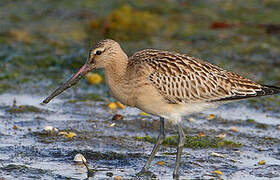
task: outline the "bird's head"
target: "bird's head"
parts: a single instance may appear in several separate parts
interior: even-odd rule
[[[67,82],[57,89],[49,96],[42,102],[45,104],[49,102],[53,99],[53,98],[61,93],[65,90],[73,86],[74,85],[83,77],[90,71],[100,68],[105,68],[109,65],[116,59],[118,59],[118,57],[126,56],[124,52],[122,50],[119,44],[115,41],[110,39],[106,39],[106,40],[99,41],[89,52],[89,56],[85,64],[79,69],[77,73],[72,76]]]
[[[86,63],[86,65],[95,69],[96,68],[106,68],[113,60],[122,55],[123,55],[123,52],[119,44],[115,41],[110,39],[108,39],[100,41],[90,50],[88,59]]]

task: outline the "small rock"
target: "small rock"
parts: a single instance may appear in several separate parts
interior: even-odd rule
[[[211,155],[212,156],[225,158],[227,156],[225,155],[214,152],[212,152]]]
[[[226,136],[226,134],[225,133],[221,133],[221,134],[216,135],[216,138],[224,139]]]
[[[121,120],[125,117],[123,115],[119,114],[115,114],[112,118],[112,120],[116,121],[117,120]]]
[[[231,130],[230,131],[234,132],[238,132],[238,128],[237,127],[233,127],[229,129]]]
[[[116,124],[117,123],[113,123],[108,126],[112,127],[116,125]]]
[[[190,122],[194,122],[197,121],[193,118],[188,118],[187,120]]]
[[[111,177],[113,176],[113,173],[112,172],[108,172],[107,171],[106,176]]]
[[[46,131],[53,131],[55,129],[51,126],[45,126],[44,129]]]
[[[65,135],[65,137],[68,133],[64,131],[61,131],[57,134],[60,135]]]
[[[239,161],[235,159],[230,158],[232,159],[228,159],[231,161],[235,163]]]

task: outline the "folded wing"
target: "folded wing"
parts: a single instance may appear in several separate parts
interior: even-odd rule
[[[189,56],[171,52],[155,50],[144,50],[133,55],[134,63],[145,64],[149,66],[150,72],[148,77],[150,81],[164,98],[170,103],[177,104],[195,102],[205,102],[222,101],[243,99],[246,98],[274,94],[280,91],[277,87],[263,86],[239,75],[235,73],[224,70],[219,67],[195,58]],[[141,63],[138,61],[146,61]]]

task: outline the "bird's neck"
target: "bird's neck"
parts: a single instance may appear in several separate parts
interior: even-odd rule
[[[125,104],[133,106],[133,103],[131,99],[132,90],[128,87],[129,82],[129,78],[126,71],[127,71],[128,59],[126,55],[121,58],[118,59],[106,67],[105,70],[106,83],[108,86],[113,97]]]
[[[125,54],[121,56],[120,56],[117,58],[113,60],[112,60],[110,64],[106,66],[105,71],[106,80],[109,86],[115,86],[114,82],[115,83],[119,83],[125,79],[126,70],[127,70],[128,59],[126,55]]]

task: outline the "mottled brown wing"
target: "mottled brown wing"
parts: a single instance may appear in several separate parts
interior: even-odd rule
[[[240,99],[248,97],[257,96],[262,92],[262,86],[235,73],[226,71],[214,65],[189,56],[165,51],[153,50],[144,50],[133,55],[134,62],[148,65],[151,70],[148,78],[169,103],[179,104],[183,103],[215,101]]]

